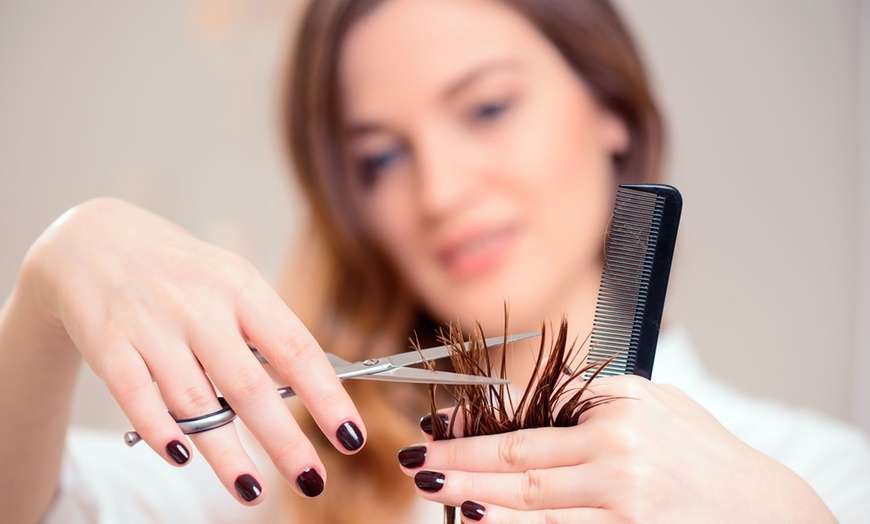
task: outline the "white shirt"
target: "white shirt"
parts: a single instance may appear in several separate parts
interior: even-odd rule
[[[106,523],[168,523],[269,522],[285,520],[280,518],[280,497],[272,496],[256,507],[241,506],[222,486],[200,455],[183,468],[172,468],[142,443],[132,450],[125,446],[120,435],[73,429],[68,436],[59,491],[44,521],[48,524],[97,522]],[[842,523],[870,523],[870,440],[860,432],[841,423],[812,412],[793,409],[774,402],[763,401],[743,395],[713,379],[704,371],[685,333],[676,328],[661,335],[653,375],[655,382],[675,385],[711,412],[728,429],[747,443],[795,471],[811,485]],[[409,517],[409,522],[442,523],[442,506],[421,499]],[[283,482],[257,445],[249,445],[248,450],[269,483]]]

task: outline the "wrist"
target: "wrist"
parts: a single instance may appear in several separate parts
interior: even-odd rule
[[[29,345],[33,349],[42,347],[59,351],[75,347],[66,329],[60,313],[50,254],[51,229],[38,239],[28,251],[23,259],[15,287],[9,301],[14,314],[28,333]]]

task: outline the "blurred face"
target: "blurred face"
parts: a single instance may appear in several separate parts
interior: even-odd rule
[[[340,81],[354,166],[350,181],[359,202],[363,222],[431,313],[439,320],[460,320],[466,327],[479,320],[486,331],[498,333],[503,325],[503,301],[509,301],[512,329],[538,329],[541,319],[558,320],[562,313],[588,321],[594,308],[606,231],[616,187],[611,158],[628,147],[628,136],[623,123],[598,105],[585,85],[548,40],[516,12],[493,0],[389,0],[357,23],[346,36],[341,54]]]

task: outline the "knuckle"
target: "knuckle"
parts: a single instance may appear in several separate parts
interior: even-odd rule
[[[271,356],[273,361],[272,363],[278,370],[289,370],[301,365],[305,365],[315,350],[313,339],[306,333],[301,330],[294,329],[285,334],[277,346],[277,351]]]
[[[235,372],[229,384],[222,389],[228,397],[241,404],[249,404],[258,402],[269,394],[275,391],[262,368],[247,367],[247,366],[239,369]]]
[[[118,403],[123,406],[129,407],[141,400],[142,396],[153,392],[151,383],[142,381],[132,380],[114,380],[108,385],[114,390],[113,394]]]
[[[463,452],[459,448],[460,444],[452,439],[447,439],[442,441],[435,441],[429,444],[428,451],[430,457],[436,454],[439,458],[439,463],[449,465],[448,467],[456,467],[457,465],[465,463]],[[433,461],[427,457],[427,460]]]
[[[498,457],[501,463],[506,466],[509,470],[513,470],[517,468],[521,465],[526,453],[528,436],[525,431],[519,430],[507,433],[499,440],[498,449]]]
[[[161,433],[165,433],[163,426],[164,422],[162,417],[144,416],[138,420],[132,422],[136,430],[142,437],[146,439],[159,436]]]
[[[222,472],[229,472],[233,471],[233,466],[239,462],[239,451],[233,445],[224,445],[216,449],[210,449],[202,454],[208,454],[208,462],[219,475]]]
[[[303,448],[301,440],[290,438],[285,438],[273,445],[269,453],[276,464],[290,464],[298,461],[298,457],[303,453]]]
[[[565,522],[559,515],[557,511],[552,509],[547,509],[538,513],[539,517],[538,522],[541,524],[561,524]]]
[[[244,258],[233,253],[223,252],[219,256],[217,265],[224,279],[232,285],[236,290],[243,290],[249,286],[256,278],[259,274],[251,262]]]
[[[639,449],[642,444],[642,437],[639,432],[638,428],[628,423],[615,423],[602,426],[602,429],[605,433],[605,438],[609,446],[615,451],[625,454],[630,454]]]
[[[629,507],[623,509],[623,513],[619,517],[618,523],[631,524],[639,524],[649,522],[656,520],[656,516],[654,512],[650,511],[651,505],[649,501],[639,500],[634,500]]]
[[[320,389],[317,393],[319,412],[338,417],[346,411],[345,406],[346,394],[344,388],[340,387],[335,390]],[[334,423],[338,424],[338,420]]]
[[[532,469],[523,473],[521,478],[520,493],[518,499],[522,505],[523,509],[529,510],[536,509],[539,505],[543,489],[542,485],[543,479],[543,475],[541,471]]]
[[[179,411],[175,413],[185,418],[203,415],[216,409],[217,405],[216,395],[213,389],[200,384],[192,384],[181,388],[173,400],[175,409],[172,411]]]
[[[632,375],[623,375],[619,377],[621,385],[622,394],[631,398],[645,398],[648,394],[649,381],[640,376]]]

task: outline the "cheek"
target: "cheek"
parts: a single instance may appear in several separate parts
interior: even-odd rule
[[[513,172],[517,187],[529,201],[540,209],[540,214],[557,219],[559,223],[549,225],[559,230],[579,226],[597,227],[610,205],[616,181],[612,168],[611,153],[603,139],[602,116],[590,98],[573,93],[574,96],[551,97],[538,101],[529,113],[534,115],[512,148],[510,164],[514,166]],[[595,224],[588,224],[591,219]]]
[[[362,216],[366,228],[377,243],[400,271],[406,272],[408,268],[415,267],[419,262],[421,255],[419,223],[419,214],[409,192],[399,183],[389,183],[365,196],[362,205]]]
[[[611,154],[600,139],[601,128],[596,107],[569,99],[567,103],[539,105],[535,132],[528,132],[526,143],[517,143],[515,163],[524,167],[514,172],[517,180],[517,191],[521,190],[528,229],[528,249],[516,258],[517,272],[534,275],[534,285],[514,286],[515,294],[531,307],[545,309],[552,303],[563,307],[568,296],[578,290],[589,292],[590,282],[597,282],[600,273],[605,235],[615,193],[616,181],[611,164]]]

